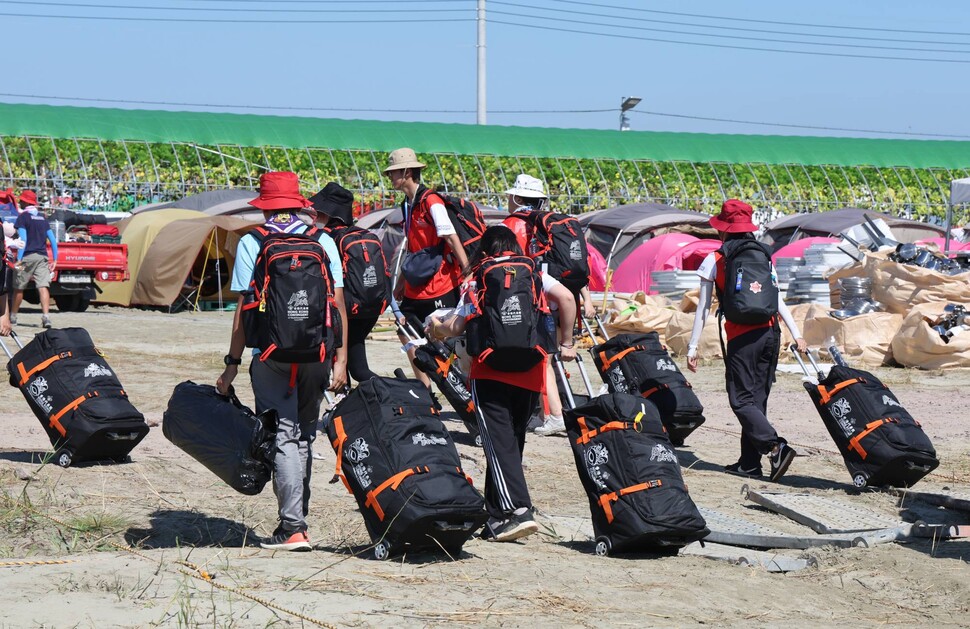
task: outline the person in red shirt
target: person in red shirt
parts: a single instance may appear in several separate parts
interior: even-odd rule
[[[407,257],[401,271],[394,284],[394,297],[399,306],[399,323],[410,322],[416,330],[424,329],[427,316],[438,309],[457,307],[463,278],[471,272],[466,254],[441,198],[421,183],[421,173],[425,165],[419,161],[411,148],[401,148],[389,153],[389,166],[383,170],[389,178],[393,188],[405,194],[402,208],[404,215],[405,244]],[[440,264],[425,278],[408,277],[408,260],[413,256],[420,257],[429,252],[437,252],[441,257]],[[430,379],[413,364],[415,350],[412,346],[408,353],[414,373],[426,386],[430,386]],[[402,334],[402,345],[408,341]]]
[[[534,533],[539,529],[531,513],[532,506],[522,466],[527,424],[538,403],[540,394],[544,388],[546,361],[541,361],[526,372],[503,372],[490,367],[478,358],[472,358],[470,377],[487,463],[485,493],[486,508],[490,516],[481,537],[490,541],[511,541]],[[576,355],[571,333],[576,313],[572,293],[554,278],[542,274],[542,289],[548,300],[558,305],[563,326],[559,330],[559,351],[563,360],[574,360]],[[481,241],[481,249],[475,265],[488,258],[512,253],[521,255],[514,233],[505,226],[493,226],[486,230]],[[465,329],[466,318],[452,316],[442,320],[432,317],[427,331],[434,339],[460,335]]]
[[[534,257],[535,251],[532,241],[533,236],[529,223],[520,213],[548,211],[548,199],[542,181],[530,175],[523,173],[517,176],[511,189],[507,190],[509,215],[502,223],[514,232],[517,242],[522,251],[530,257]],[[546,388],[543,394],[543,424],[534,428],[534,432],[542,437],[565,433],[562,402],[559,393],[557,380],[551,362],[547,360],[546,373]],[[579,294],[573,294],[577,310],[581,302],[586,317],[591,318],[596,314],[588,287],[584,287]]]
[[[777,481],[787,470],[797,453],[777,433],[767,418],[767,403],[774,377],[780,346],[779,315],[790,331],[799,351],[807,352],[807,346],[779,291],[776,314],[768,322],[757,324],[742,324],[725,319],[724,330],[727,340],[725,352],[726,386],[730,404],[741,426],[741,455],[739,461],[725,467],[725,472],[757,479],[763,477],[761,457],[768,454],[770,465],[769,480]],[[696,351],[712,302],[712,291],[724,294],[725,260],[721,252],[714,252],[707,257],[696,272],[701,278],[700,296],[688,351],[688,368],[695,373],[698,365]],[[720,213],[709,220],[718,233],[723,242],[740,239],[752,239],[757,227],[752,221],[752,206],[731,198],[723,204]]]

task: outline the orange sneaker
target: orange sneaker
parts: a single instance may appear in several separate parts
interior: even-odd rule
[[[288,532],[278,530],[273,536],[260,542],[260,547],[264,549],[274,550],[297,551],[310,551],[312,548],[306,531]]]

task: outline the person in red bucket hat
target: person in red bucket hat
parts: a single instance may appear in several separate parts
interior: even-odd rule
[[[801,352],[805,352],[807,347],[777,287],[777,275],[771,263],[770,250],[752,236],[758,229],[752,219],[753,207],[737,199],[729,199],[722,204],[720,213],[710,218],[710,224],[716,229],[723,244],[719,250],[707,256],[697,272],[701,279],[700,296],[688,349],[688,368],[695,373],[698,365],[697,349],[712,302],[712,292],[717,294],[719,305],[718,316],[724,318],[724,333],[727,337],[726,347],[721,337],[726,373],[726,387],[731,407],[741,425],[741,455],[737,462],[725,467],[725,472],[751,478],[763,478],[762,456],[769,456],[769,480],[777,482],[786,472],[797,454],[776,431],[767,418],[767,403],[773,381],[780,348],[779,318],[784,321]]]
[[[274,408],[278,414],[273,481],[274,492],[278,499],[279,525],[270,537],[259,542],[264,549],[298,551],[311,550],[307,522],[312,451],[323,393],[328,381],[330,390],[339,391],[346,384],[347,346],[347,325],[342,323],[341,345],[334,353],[333,362],[285,363],[271,359],[273,348],[253,348],[254,358],[265,352],[264,359],[252,358],[249,369],[257,413]],[[249,203],[263,211],[266,223],[241,238],[237,246],[230,289],[240,294],[233,321],[229,350],[224,359],[225,369],[216,382],[217,390],[227,395],[241,363],[247,338],[242,323],[242,313],[254,274],[254,268],[264,242],[279,241],[273,234],[304,234],[316,238],[323,247],[341,321],[348,321],[343,294],[343,275],[340,256],[335,243],[328,234],[309,227],[299,216],[299,212],[311,215],[309,201],[300,193],[298,176],[291,172],[267,172],[260,177],[259,196]],[[304,301],[308,291],[303,289],[302,293]],[[319,293],[319,286],[313,286],[313,291]],[[292,239],[305,244],[306,239]]]
[[[24,292],[32,281],[38,293],[42,312],[41,325],[45,328],[52,328],[52,323],[49,316],[50,300],[50,292],[49,288],[56,265],[58,254],[58,244],[47,218],[37,208],[37,194],[31,190],[23,190],[18,199],[20,212],[14,224],[20,238],[24,243],[24,247],[17,250],[17,263],[15,272],[13,300],[10,315],[10,324],[16,324],[19,310],[23,300]],[[48,242],[52,257],[48,259]]]

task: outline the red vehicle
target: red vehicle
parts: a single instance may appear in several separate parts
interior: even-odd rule
[[[58,255],[57,264],[51,280],[50,290],[51,298],[61,312],[84,312],[99,291],[98,282],[123,281],[129,279],[127,244],[77,242],[63,241],[58,243]],[[31,285],[25,290],[24,299],[33,304],[39,303],[38,291]],[[51,256],[50,247],[47,255]]]

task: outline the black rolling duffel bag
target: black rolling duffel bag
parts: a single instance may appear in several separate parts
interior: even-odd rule
[[[204,385],[186,381],[176,386],[163,417],[162,432],[167,439],[203,465],[236,491],[248,495],[258,495],[272,477],[275,454],[277,415],[276,410],[268,410],[257,416],[240,402],[233,392],[224,397],[211,385]]]
[[[361,383],[323,417],[324,427],[337,456],[336,480],[340,478],[357,500],[378,560],[405,549],[442,549],[455,557],[467,540],[485,521],[484,499],[462,469],[458,453],[450,434],[438,418],[429,391],[420,381],[413,379],[372,378]]]
[[[446,342],[429,339],[427,343],[416,347],[414,364],[429,377],[457,413],[478,447],[482,445],[481,437],[478,426],[475,406],[467,377],[457,362],[457,357],[452,347]]]
[[[7,366],[11,385],[20,389],[33,412],[41,422],[56,450],[54,462],[65,468],[75,462],[101,460],[127,461],[129,453],[150,431],[143,415],[133,406],[115,373],[108,365],[103,355],[95,346],[88,332],[81,328],[48,329],[37,335],[11,358]]]
[[[935,469],[939,464],[934,447],[920,425],[899,402],[891,391],[875,376],[868,372],[835,364],[826,377],[817,384],[810,382],[804,384],[824,423],[840,452],[856,486],[911,486]]]
[[[591,353],[599,373],[611,392],[639,394],[654,403],[674,445],[681,446],[689,434],[704,423],[703,407],[691,386],[659,340],[659,336],[655,331],[644,334],[619,334],[592,348]]]
[[[597,397],[588,404],[565,412],[565,422],[578,473],[589,499],[596,542],[596,554],[603,555],[622,552],[674,550],[706,536],[709,532],[705,521],[688,493],[677,458],[653,404],[641,397],[623,393],[612,393]]]

